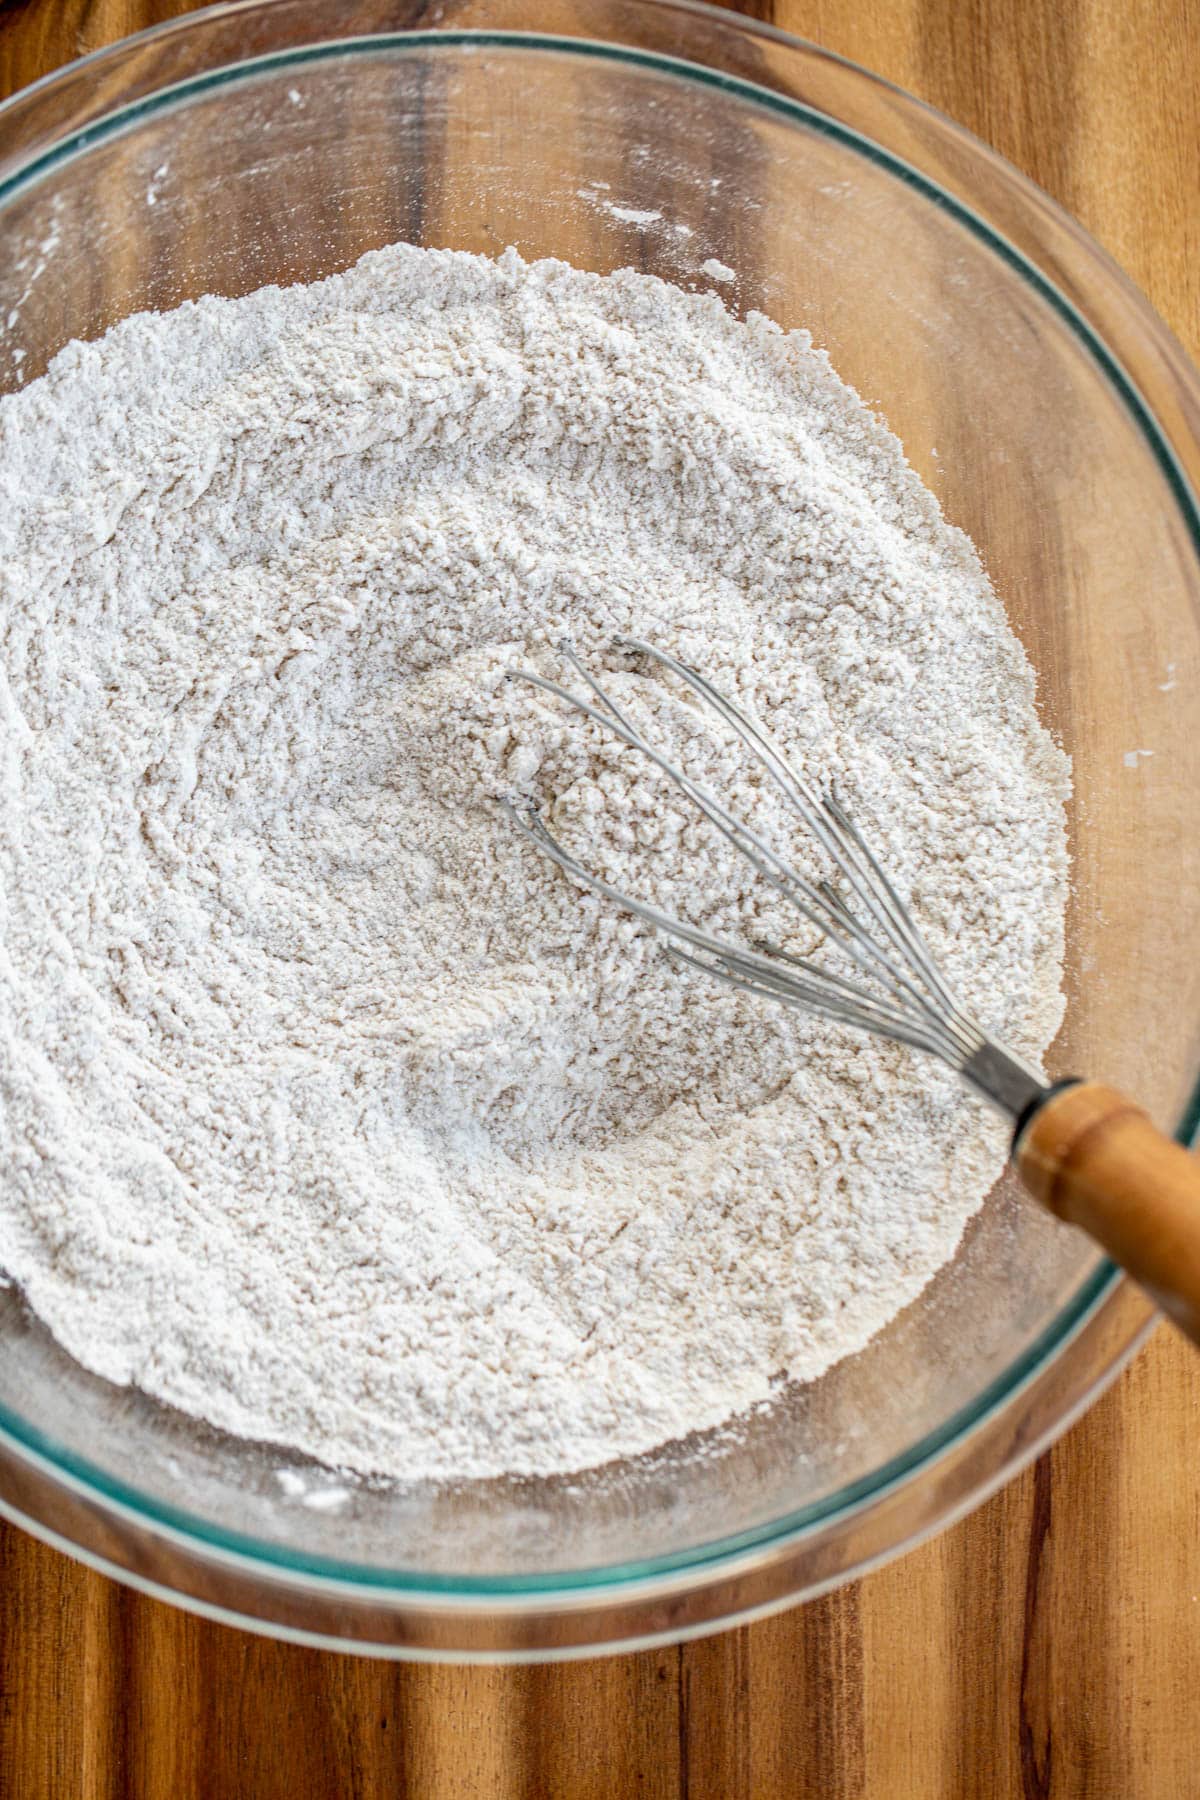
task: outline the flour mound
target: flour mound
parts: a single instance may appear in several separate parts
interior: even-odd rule
[[[580,1469],[713,1424],[862,1347],[945,1263],[1004,1162],[1003,1133],[948,1076],[913,1055],[674,973],[649,935],[557,873],[496,812],[497,791],[535,793],[593,865],[749,942],[774,915],[759,885],[629,753],[504,676],[515,661],[552,670],[564,635],[610,674],[621,701],[743,809],[767,803],[745,759],[647,666],[611,657],[614,633],[650,638],[697,664],[772,731],[803,774],[831,775],[985,1023],[1036,1058],[1061,1017],[1067,765],[1036,719],[1031,671],[967,540],[948,526],[889,436],[807,340],[649,278],[394,246],[321,283],[131,318],[0,405],[0,1263],[68,1350],[90,1368],[236,1432],[289,1445],[336,1465],[415,1480]]]

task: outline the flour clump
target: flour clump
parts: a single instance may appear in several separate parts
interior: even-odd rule
[[[1067,767],[1035,713],[1032,672],[968,541],[946,524],[894,441],[806,339],[647,277],[395,246],[322,283],[133,317],[0,404],[0,1264],[69,1351],[90,1368],[240,1434],[288,1444],[337,1466],[401,1477],[461,1478],[584,1468],[713,1425],[863,1346],[944,1263],[1004,1162],[1003,1132],[952,1079],[913,1055],[672,972],[652,938],[538,858],[495,810],[498,790],[534,792],[608,873],[648,849],[671,904],[752,940],[769,902],[678,801],[617,747],[504,678],[511,663],[549,661],[564,636],[601,659],[617,633],[652,639],[697,665],[768,726],[803,773],[832,775],[981,1021],[1032,1058],[1044,1051],[1061,1017]],[[696,734],[677,697],[634,664],[612,674],[617,693],[744,810],[757,804],[751,776],[725,741]]]

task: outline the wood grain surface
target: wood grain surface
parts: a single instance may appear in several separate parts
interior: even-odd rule
[[[913,1800],[1193,1800],[1200,1795],[1200,1360],[1162,1329],[1115,1389],[1029,1473],[952,1531],[864,1581],[772,1621],[678,1649],[569,1666],[504,1671],[393,1666],[277,1644],[192,1618],[117,1587],[17,1532],[0,1528],[0,1795],[5,1800],[141,1800],[499,1796],[618,1800],[621,1795]],[[865,63],[969,125],[1059,198],[1113,252],[1192,351],[1200,355],[1200,16],[1194,0],[747,0],[747,10]],[[182,0],[0,0],[0,91],[9,92],[82,52],[188,8]]]

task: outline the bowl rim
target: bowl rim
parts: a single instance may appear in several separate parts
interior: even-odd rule
[[[441,1603],[537,1604],[573,1592],[660,1586],[748,1555],[796,1542],[819,1527],[834,1527],[913,1478],[995,1417],[1044,1371],[1127,1281],[1119,1269],[1102,1259],[1033,1341],[968,1403],[870,1473],[775,1519],[677,1551],[578,1569],[464,1576],[347,1561],[215,1525],[201,1515],[156,1499],[71,1450],[0,1400],[0,1438],[67,1488],[214,1557],[323,1585],[434,1599]],[[1166,481],[1200,562],[1200,507],[1171,441],[1136,384],[1095,326],[1030,257],[962,199],[893,151],[817,107],[705,63],[621,43],[536,30],[416,27],[275,49],[183,78],[121,104],[21,157],[0,176],[0,207],[61,164],[141,121],[206,94],[269,74],[361,55],[403,55],[436,49],[491,48],[568,54],[663,72],[729,94],[835,141],[890,173],[961,224],[1024,280],[1073,332],[1132,417]],[[826,62],[919,110],[1039,202],[1080,241],[1108,280],[1117,279],[1149,325],[1173,348],[1200,407],[1200,385],[1184,351],[1117,263],[1047,195],[984,142],[931,106],[845,57],[780,29],[696,0],[643,0],[658,11],[697,15],[733,34],[768,40]],[[224,0],[117,41],[52,71],[0,103],[0,131],[12,110],[149,40],[192,32],[215,19],[271,10],[271,0]],[[1200,1125],[1200,1075],[1196,1076],[1175,1135],[1187,1147],[1194,1145]],[[1086,1404],[1109,1384],[1142,1334],[1138,1331],[1091,1383]],[[1018,1456],[953,1508],[955,1516],[982,1499],[1026,1459]],[[1078,1405],[1065,1413],[1055,1435],[1082,1409]]]

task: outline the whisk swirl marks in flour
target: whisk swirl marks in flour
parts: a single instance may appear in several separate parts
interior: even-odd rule
[[[501,786],[538,794],[604,873],[645,854],[673,906],[749,941],[770,922],[770,901],[695,817],[620,749],[504,679],[566,636],[595,651],[621,633],[669,644],[764,722],[803,771],[835,777],[971,1006],[1018,1050],[1038,1057],[1061,1017],[1067,764],[1037,720],[1031,671],[967,540],[947,526],[893,440],[806,339],[650,278],[395,246],[324,282],[130,319],[0,404],[0,888],[6,923],[0,957],[0,1262],[68,1350],[91,1368],[239,1433],[285,1443],[339,1466],[417,1479],[583,1468],[712,1425],[861,1347],[945,1262],[1004,1161],[1003,1134],[951,1080],[906,1053],[674,974],[631,920],[579,891],[503,826],[490,799]],[[734,746],[700,727],[669,689],[632,665],[613,674],[617,694],[741,812],[769,805]]]

